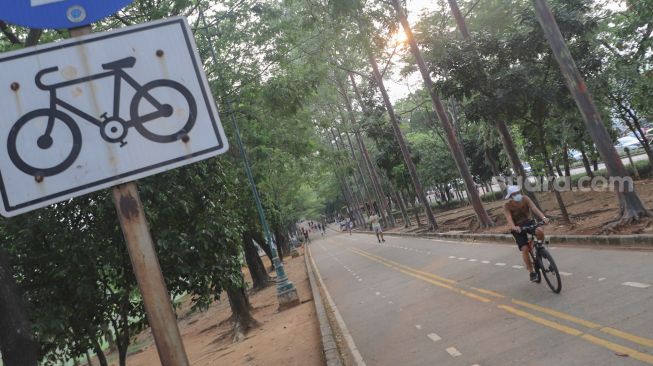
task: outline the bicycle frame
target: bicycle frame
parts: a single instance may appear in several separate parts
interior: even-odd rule
[[[111,117],[119,116],[120,107],[120,95],[123,80],[127,82],[131,87],[137,90],[143,87],[138,82],[122,69],[116,69],[85,77],[72,80],[49,85],[45,85],[40,81],[40,77],[45,74],[57,68],[44,69],[36,75],[36,83],[38,87],[44,90],[48,90],[50,95],[50,109],[55,109],[60,106],[75,114],[93,124],[99,128],[103,127],[103,121],[75,107],[57,97],[57,89],[66,87],[108,77],[114,77],[113,109]],[[146,122],[161,117],[163,114],[162,110],[163,106],[153,97],[149,94],[145,94],[144,98],[155,107],[157,111],[143,116],[139,119]],[[54,118],[52,115],[48,120],[48,124],[45,135],[50,134],[54,124]],[[134,125],[131,121],[124,121],[125,129],[131,128]],[[105,113],[102,117],[107,117]]]

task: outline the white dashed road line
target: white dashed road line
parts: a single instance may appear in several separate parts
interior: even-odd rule
[[[442,339],[440,336],[435,333],[431,333],[426,336],[434,342],[436,342]]]
[[[573,273],[564,272],[560,271],[560,273],[559,271],[560,275],[565,276],[571,276],[572,274]]]
[[[647,288],[651,286],[651,285],[643,283],[633,282],[625,282],[621,285],[629,286],[637,288]]]
[[[497,266],[505,266],[506,264],[507,263],[503,263],[499,262],[494,264]]]
[[[602,277],[597,280],[599,281],[603,281],[607,278]]]
[[[455,259],[457,257],[453,256],[450,256],[447,258],[451,259]]]
[[[480,262],[484,264],[489,264],[490,262],[491,261],[484,260]]]
[[[455,347],[449,347],[445,350],[453,357],[458,357],[462,355]]]
[[[458,260],[465,260],[468,258],[464,257],[458,257]]]
[[[419,330],[423,329],[422,328],[422,326],[418,324],[414,326]]]
[[[469,262],[477,262],[477,259],[469,259]]]
[[[520,265],[513,265],[512,268],[519,269],[523,269],[524,267]]]

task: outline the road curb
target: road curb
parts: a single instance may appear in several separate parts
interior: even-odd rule
[[[343,336],[348,353],[356,366],[366,366],[366,365],[355,344],[352,337],[343,320],[321,277],[318,269],[310,253],[309,245],[305,245],[305,262],[309,276],[309,282],[313,294],[314,302],[320,325],[320,329],[325,356],[328,366],[340,366],[344,365],[341,354],[338,349],[334,334],[334,328],[336,327],[340,334]],[[332,324],[327,314],[327,310],[333,314],[336,324]],[[320,288],[324,293],[324,297],[327,302],[323,302],[320,293]]]
[[[612,235],[608,236],[604,235],[548,235],[547,237],[553,245],[566,246],[582,246],[601,247],[615,249],[640,249],[653,250],[653,235]],[[514,239],[512,235],[508,234],[475,234],[453,233],[423,233],[419,234],[411,233],[402,233],[384,232],[384,235],[391,236],[415,237],[441,239],[452,239],[470,242],[476,242],[487,241],[505,244],[514,244]],[[371,234],[375,234],[370,231],[359,231],[360,233]]]
[[[343,364],[334,338],[332,329],[320,294],[312,267],[309,262],[308,245],[305,245],[304,258],[305,256],[305,263],[309,279],[309,283],[312,291],[313,301],[318,319],[324,355],[325,357],[327,366],[342,366]]]

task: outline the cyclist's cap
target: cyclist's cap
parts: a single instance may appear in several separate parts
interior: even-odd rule
[[[513,194],[520,191],[520,187],[515,185],[512,185],[507,187],[507,194],[505,197],[506,200],[510,198],[512,194]]]

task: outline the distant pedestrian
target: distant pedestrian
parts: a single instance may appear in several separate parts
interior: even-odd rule
[[[373,216],[370,216],[369,220],[372,226],[373,231],[374,231],[376,236],[379,243],[384,242],[385,242],[383,235],[383,232],[381,226],[379,222],[379,216],[375,214],[371,215]]]

